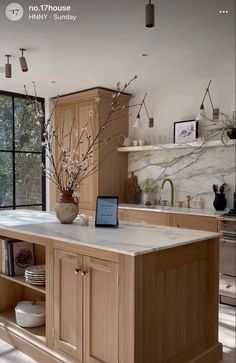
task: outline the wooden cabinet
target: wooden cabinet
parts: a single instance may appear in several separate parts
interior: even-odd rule
[[[82,266],[82,256],[72,253],[56,250],[54,251],[54,302],[53,306],[54,314],[54,345],[57,350],[62,353],[65,353],[76,360],[77,359],[80,363],[82,360],[82,278],[77,274],[75,272],[78,266]]]
[[[93,157],[99,164],[97,171],[82,182],[80,186],[80,194],[79,203],[80,209],[89,210],[94,210],[97,195],[118,195],[121,202],[124,201],[124,193],[128,172],[128,163],[127,154],[118,152],[117,150],[119,135],[128,135],[128,108],[123,109],[115,113],[115,121],[111,123],[103,135],[107,140],[107,145],[101,145],[101,143],[95,151]],[[99,128],[99,124],[105,120],[111,107],[114,91],[101,88],[94,88],[94,89],[83,91],[69,95],[61,96],[55,107],[54,119],[55,127],[59,130],[64,130],[64,133],[71,133],[71,126],[73,122],[80,135],[82,128],[86,127],[88,133],[96,134]],[[55,202],[58,200],[58,191],[52,184],[50,187],[50,209],[53,210]],[[127,94],[121,95],[121,106],[127,106],[131,96]],[[86,141],[80,145],[80,153],[87,149]],[[56,159],[58,159],[58,150],[56,146],[54,151]],[[96,98],[100,98],[99,105],[96,104]],[[78,138],[76,134],[73,142],[77,141]],[[51,100],[52,107],[56,100]],[[99,106],[99,115],[97,113]]]
[[[54,256],[54,345],[58,352],[63,354],[72,358],[77,362],[92,363],[117,363],[118,359],[118,264],[112,262],[55,249]]]
[[[219,362],[222,357],[222,348],[218,340],[218,296],[219,292],[218,281],[219,272],[218,259],[218,238],[209,239],[172,248],[164,249],[134,256],[85,245],[74,240],[68,240],[68,230],[57,238],[50,234],[49,222],[45,228],[45,234],[38,234],[38,229],[32,225],[33,230],[24,230],[24,225],[14,228],[0,227],[0,233],[6,237],[35,243],[37,263],[46,263],[46,288],[30,285],[21,279],[0,274],[0,338],[31,356],[36,362],[59,363],[174,363],[202,362],[206,363]],[[21,328],[16,323],[14,309],[17,303],[22,300],[46,300],[46,326],[37,328]],[[84,233],[97,233],[88,228]],[[73,224],[70,228],[81,228]],[[51,228],[58,228],[52,223]]]
[[[169,224],[169,213],[156,212],[152,211],[135,210],[122,208],[119,208],[119,218],[122,220],[137,222],[151,224],[155,224],[159,225],[168,226]]]
[[[169,226],[181,228],[200,230],[208,231],[217,232],[218,228],[217,221],[216,217],[200,216],[191,215],[185,214],[170,214],[170,222]]]
[[[174,227],[189,229],[202,230],[207,231],[218,232],[218,227],[217,218],[213,217],[194,215],[173,213],[150,211],[127,209],[120,207],[119,210],[119,218],[122,220],[152,224]]]

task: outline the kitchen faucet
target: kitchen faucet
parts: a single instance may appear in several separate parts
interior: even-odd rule
[[[166,178],[165,181],[164,179],[161,185],[161,190],[163,190],[163,188],[166,182],[169,182],[171,186],[171,206],[174,206],[174,185],[171,179],[170,178]]]

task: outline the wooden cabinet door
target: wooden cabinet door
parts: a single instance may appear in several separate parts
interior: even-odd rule
[[[84,264],[85,268],[88,272],[84,279],[84,322],[83,326],[84,350],[84,363],[118,363],[118,265],[115,263],[88,257],[84,257]]]
[[[83,181],[80,185],[80,189],[79,206],[82,208],[86,208],[91,207],[95,208],[96,202],[96,198],[98,194],[98,176],[94,169],[93,171],[93,166],[98,165],[98,146],[97,144],[93,150],[93,152],[91,161],[91,165],[93,165],[89,171],[91,170],[91,175]],[[86,128],[87,135],[93,135],[97,133],[97,128],[98,128],[95,108],[94,104],[94,100],[86,101],[78,103],[78,114],[79,130],[81,134],[83,128]],[[88,149],[89,145],[89,141],[85,137],[82,142],[80,146],[80,153],[85,153]]]
[[[54,329],[55,327],[54,336],[54,347],[60,352],[74,358],[78,362],[82,362],[82,278],[80,274],[75,273],[75,269],[82,266],[82,256],[73,253],[56,250],[54,252]]]
[[[200,216],[196,216],[183,214],[170,214],[170,226],[181,228],[191,229],[208,231],[217,232],[217,221],[215,217]]]

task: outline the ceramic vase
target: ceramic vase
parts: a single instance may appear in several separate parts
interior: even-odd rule
[[[55,204],[55,212],[58,219],[62,224],[72,224],[75,218],[77,217],[78,213],[78,201],[77,199],[73,197],[73,191],[63,191],[61,194],[59,202]]]
[[[227,136],[231,139],[236,139],[236,128],[232,128],[231,130],[227,132]]]
[[[226,207],[227,203],[227,199],[225,198],[225,194],[223,193],[215,193],[215,198],[213,202],[213,204],[214,208],[218,211],[223,211]]]

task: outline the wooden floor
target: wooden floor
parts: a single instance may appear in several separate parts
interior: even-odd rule
[[[220,314],[219,318],[220,322],[219,337],[219,341],[223,343],[224,358],[221,363],[235,363],[236,358],[235,349],[235,344],[236,338],[235,334],[236,324],[236,309],[232,307],[225,305],[220,305]],[[0,362],[3,363],[36,363],[36,362],[4,342],[0,340]]]

